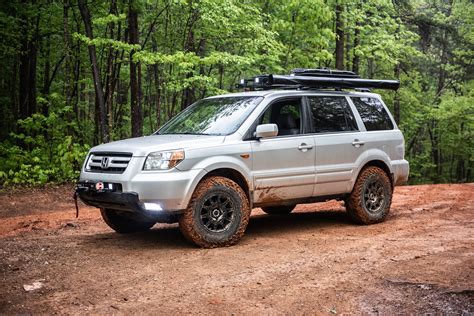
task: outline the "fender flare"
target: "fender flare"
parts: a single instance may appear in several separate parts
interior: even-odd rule
[[[230,169],[234,171],[239,173],[246,182],[249,190],[248,194],[250,198],[250,203],[252,203],[251,198],[251,193],[253,190],[253,182],[249,176],[251,173],[250,169],[240,160],[236,158],[227,156],[224,157],[220,156],[213,156],[215,157],[210,157],[198,163],[193,169],[200,169],[200,171],[196,177],[188,185],[185,191],[186,193],[183,205],[188,206],[191,197],[195,190],[197,186],[202,180],[206,176],[210,173],[216,170],[221,169]]]
[[[390,162],[390,158],[384,151],[377,149],[372,149],[367,151],[357,159],[355,166],[359,166],[355,170],[354,175],[351,180],[350,185],[350,192],[353,188],[361,171],[368,165],[369,165],[373,162],[379,162],[384,164],[387,168],[389,172],[388,176],[391,180],[393,177],[393,168]]]

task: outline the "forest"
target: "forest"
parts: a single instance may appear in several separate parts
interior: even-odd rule
[[[149,0],[10,0],[0,3],[0,160],[0,186],[29,185],[76,180],[82,163],[89,148],[103,142],[150,134],[183,109],[204,97],[235,90],[238,79],[264,73],[288,73],[295,68],[329,68],[351,70],[366,78],[399,79],[402,87],[397,91],[380,91],[405,136],[407,159],[410,163],[410,183],[472,182],[474,178],[474,3],[469,0]]]

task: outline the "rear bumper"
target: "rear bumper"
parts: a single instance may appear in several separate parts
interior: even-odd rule
[[[409,165],[408,161],[403,159],[404,160],[400,160],[392,161],[392,165],[394,178],[394,184],[395,186],[404,184],[408,181],[409,171]]]

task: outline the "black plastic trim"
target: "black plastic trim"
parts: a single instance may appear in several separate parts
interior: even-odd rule
[[[183,210],[170,212],[165,210],[157,212],[151,212],[145,209],[139,199],[138,193],[134,192],[118,192],[106,190],[98,191],[93,189],[96,182],[90,181],[85,182],[79,182],[76,187],[76,195],[87,205],[103,209],[111,209],[121,211],[130,215],[131,217],[144,218],[158,222],[165,223],[173,223],[177,221],[177,216],[185,210]]]

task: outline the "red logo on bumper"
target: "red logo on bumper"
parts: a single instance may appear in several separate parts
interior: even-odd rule
[[[104,189],[104,183],[102,182],[98,182],[98,184],[97,182],[95,186],[96,190],[97,190],[99,191]]]

